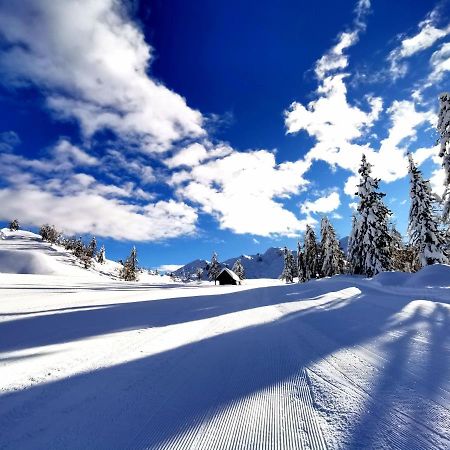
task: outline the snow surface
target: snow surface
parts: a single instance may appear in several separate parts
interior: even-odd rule
[[[33,275],[45,275],[86,278],[103,281],[118,278],[121,265],[117,262],[106,259],[102,265],[94,261],[91,268],[85,269],[73,254],[62,247],[42,241],[41,236],[28,231],[11,231],[7,228],[2,228],[0,232],[0,273],[26,274]],[[145,272],[139,274],[139,282],[152,283],[173,283],[169,276],[151,275]]]
[[[89,276],[1,273],[0,283],[0,449],[291,449],[450,449],[450,266],[436,265],[414,274],[382,273],[372,280],[361,277],[340,276],[287,286],[276,280],[247,280],[243,286],[216,286],[208,282],[187,285],[121,282],[92,271]],[[20,251],[17,246],[28,237],[9,240],[7,251]]]

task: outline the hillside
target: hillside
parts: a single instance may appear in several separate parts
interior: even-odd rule
[[[117,279],[121,265],[117,262],[106,259],[102,265],[94,260],[90,269],[85,269],[75,256],[61,246],[44,242],[40,235],[25,230],[11,231],[7,228],[2,228],[0,232],[0,273],[38,275],[84,278],[94,280],[105,280]],[[139,276],[139,281],[144,282],[171,283],[170,277],[164,276],[157,276],[142,272]]]

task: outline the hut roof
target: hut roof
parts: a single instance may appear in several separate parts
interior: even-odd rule
[[[228,268],[223,268],[217,277],[218,279],[222,273],[225,272],[229,274],[235,281],[239,282],[241,281],[239,277],[233,271]]]

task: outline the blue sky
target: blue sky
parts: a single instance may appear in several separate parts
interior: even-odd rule
[[[196,258],[208,258],[214,249],[222,260],[241,253],[254,254],[271,246],[294,245],[308,223],[317,226],[322,214],[328,214],[341,237],[349,234],[357,170],[363,152],[372,163],[400,231],[404,232],[409,204],[405,153],[410,150],[439,195],[442,190],[442,174],[437,156],[435,126],[439,92],[448,89],[450,65],[450,11],[449,2],[367,0],[335,2],[278,1],[147,1],[121,2],[114,0],[63,1],[25,0],[20,5],[0,0],[0,221],[16,217],[28,228],[51,222],[68,234],[96,235],[106,245],[109,258],[124,258],[135,243],[141,264],[150,267],[185,263]]]

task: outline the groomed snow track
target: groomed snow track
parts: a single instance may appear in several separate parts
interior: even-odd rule
[[[450,297],[447,285],[441,288],[389,286],[355,277],[343,277],[287,286],[271,281],[265,285],[157,287],[115,282],[75,283],[50,276],[2,275],[0,282],[0,450],[64,449],[235,450],[392,450],[447,450],[450,446]],[[446,280],[450,269],[442,268]]]

